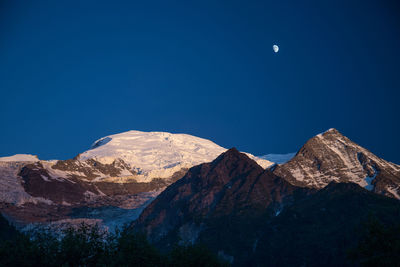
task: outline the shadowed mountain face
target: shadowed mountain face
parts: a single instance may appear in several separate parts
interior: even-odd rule
[[[363,231],[363,226],[371,216],[377,218],[386,225],[397,225],[400,218],[400,201],[370,192],[353,183],[332,183],[314,194],[295,202],[281,211],[280,215],[265,223],[253,253],[249,259],[251,266],[266,262],[268,266],[355,266],[346,259],[349,249],[355,247]]]
[[[233,232],[239,243],[247,241],[250,236],[257,237],[257,230],[263,225],[256,222],[260,218],[267,218],[275,216],[282,208],[297,198],[305,196],[309,190],[296,187],[276,176],[272,172],[263,170],[257,163],[235,149],[230,149],[211,163],[202,164],[191,168],[183,178],[170,186],[163,192],[148,206],[133,226],[136,230],[146,232],[150,240],[163,245],[167,247],[175,242],[188,243],[205,242],[212,246],[213,241],[206,241],[211,237],[221,240],[230,240]],[[240,238],[242,225],[246,230],[250,227],[252,231]]]
[[[186,244],[203,243],[236,266],[296,266],[347,265],[346,250],[355,245],[359,237],[356,228],[372,214],[388,224],[397,222],[400,218],[400,201],[373,193],[353,183],[338,183],[332,182],[326,187],[320,190],[295,186],[275,174],[270,170],[264,170],[245,155],[231,148],[212,162],[199,165],[190,169],[184,177],[171,185],[154,200],[131,226],[134,231],[143,231],[153,243],[164,249],[171,248],[174,243]]]
[[[312,138],[297,152],[296,156],[286,163],[278,166],[274,169],[274,174],[283,178],[296,186],[316,188],[322,188],[333,181],[338,182],[351,182],[356,183],[368,190],[396,198],[400,199],[400,166],[384,160],[376,156],[366,149],[358,145],[340,133],[335,129],[331,129]]]

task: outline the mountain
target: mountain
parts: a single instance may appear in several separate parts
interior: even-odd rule
[[[333,128],[312,138],[286,163],[275,164],[246,153],[241,153],[235,149],[227,150],[208,140],[182,134],[131,131],[102,138],[94,143],[91,148],[72,159],[45,161],[31,155],[18,155],[0,159],[0,209],[7,219],[19,226],[27,228],[51,225],[58,227],[82,222],[103,224],[112,229],[135,220],[142,214],[135,227],[146,231],[152,241],[167,245],[178,238],[188,243],[207,239],[207,235],[196,235],[206,229],[218,229],[214,234],[226,233],[221,238],[230,238],[228,234],[219,229],[228,219],[232,224],[230,229],[238,231],[249,222],[252,229],[262,229],[252,218],[257,218],[262,221],[272,219],[292,203],[313,194],[332,182],[353,182],[373,192],[398,199],[400,184],[399,166],[381,159],[353,142]]]
[[[274,174],[283,178],[292,184],[297,186],[313,188],[323,188],[331,182],[353,182],[373,192],[400,199],[400,166],[382,159],[350,140],[335,129],[330,129],[327,131],[317,135],[306,142],[293,158],[286,163],[279,165],[274,168]]]
[[[247,156],[233,148],[222,154],[211,163],[205,163],[191,168],[183,178],[171,185],[156,198],[144,211],[132,227],[138,231],[144,231],[152,242],[161,243],[169,246],[180,240],[185,243],[196,243],[204,232],[213,231],[213,227],[219,228],[219,223],[226,224],[232,227],[237,226],[235,222],[245,222],[254,218],[275,216],[287,202],[291,202],[295,195],[304,195],[308,190],[296,187],[276,176],[270,170],[265,170]],[[218,236],[218,232],[210,232],[213,236]],[[227,236],[219,236],[221,241]]]
[[[82,153],[72,159],[47,161],[38,159],[37,156],[19,154],[14,156],[0,158],[0,206],[3,213],[7,214],[9,218],[22,225],[29,223],[42,223],[63,221],[67,220],[79,221],[83,219],[94,222],[101,220],[107,222],[111,226],[115,226],[115,222],[129,222],[137,217],[142,209],[167,186],[184,176],[188,168],[201,163],[211,161],[227,150],[208,140],[184,134],[175,134],[159,132],[150,132],[131,131],[109,136],[97,140],[88,151]],[[252,158],[265,168],[273,163],[266,160],[260,159],[248,154]]]
[[[150,205],[146,207],[140,216],[131,226],[132,231],[144,232],[152,243],[165,250],[171,249],[176,244],[204,244],[224,259],[237,266],[342,266],[351,265],[346,258],[346,250],[355,246],[361,234],[356,229],[372,214],[388,225],[399,222],[400,216],[400,201],[373,193],[351,182],[343,183],[332,182],[322,189],[299,187],[274,174],[273,169],[264,170],[248,157],[235,149],[230,149],[212,162],[192,167],[185,176],[165,189]]]

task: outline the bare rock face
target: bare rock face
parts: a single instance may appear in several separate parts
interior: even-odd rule
[[[40,162],[27,165],[22,168],[19,175],[23,180],[22,185],[27,193],[34,197],[40,197],[51,201],[51,203],[64,204],[70,205],[71,204],[76,204],[85,200],[85,193],[90,191],[94,194],[100,194],[94,186],[88,183],[82,182],[74,177],[69,177],[68,179],[60,177],[52,177]]]
[[[180,178],[186,173],[187,169],[183,169],[175,173],[171,177],[162,179],[154,178],[147,182],[137,181],[135,172],[122,159],[116,159],[109,163],[102,163],[93,159],[81,160],[76,159],[53,161],[42,161],[37,159],[33,161],[0,161],[0,207],[3,214],[11,221],[21,227],[33,224],[40,228],[42,224],[56,224],[60,222],[73,224],[82,220],[94,220],[101,223],[105,223],[112,227],[119,227],[137,218],[142,209],[166,187]]]
[[[53,169],[58,170],[70,172],[75,172],[75,175],[83,178],[87,180],[91,180],[100,177],[118,177],[124,175],[134,175],[137,173],[131,170],[130,166],[121,159],[116,159],[112,162],[108,164],[101,163],[93,159],[88,159],[83,161],[75,159],[70,159],[68,160],[60,160],[55,163],[52,167]]]
[[[274,167],[274,174],[281,177],[294,185],[303,187],[316,188],[323,188],[331,182],[351,182],[356,183],[370,191],[400,199],[400,166],[386,161],[376,156],[366,149],[353,142],[335,129],[331,129],[310,139],[306,143],[291,160],[284,164]]]
[[[277,177],[271,172],[265,170],[247,156],[233,148],[222,154],[212,162],[199,165],[191,168],[185,176],[170,186],[157,197],[144,211],[132,227],[136,230],[146,232],[150,240],[154,242],[166,242],[171,244],[177,240],[192,243],[197,241],[204,231],[209,231],[211,226],[228,217],[234,220],[244,220],[269,214],[273,216],[285,202],[290,200],[297,188],[284,180]]]
[[[135,179],[135,173],[120,159],[116,160],[109,164],[100,163],[92,159],[82,161],[74,159],[62,160],[53,163],[42,161],[26,164],[18,171],[18,177],[22,178],[21,184],[25,190],[30,196],[45,199],[54,204],[71,205],[83,204],[94,199],[117,196],[118,195],[127,195],[158,190],[165,187],[177,179],[182,177],[185,173],[179,173],[169,179],[154,179],[149,182],[137,182]]]

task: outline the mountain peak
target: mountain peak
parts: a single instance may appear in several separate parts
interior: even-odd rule
[[[229,149],[224,153],[241,153],[236,149],[238,148],[233,147]]]
[[[292,159],[288,162],[275,168],[274,173],[279,176],[298,186],[321,188],[333,181],[338,182],[353,182],[369,190],[391,196],[397,197],[400,183],[400,166],[388,162],[378,157],[366,149],[360,146],[341,134],[338,130],[332,128],[327,131],[317,135],[308,140]]]
[[[240,170],[249,169],[247,170],[255,169],[259,170],[262,173],[263,169],[259,164],[244,153],[242,153],[235,148],[231,148],[219,156],[213,161],[209,164],[215,168],[220,168],[225,170],[227,169],[234,170],[238,169]]]
[[[317,135],[316,134],[316,138],[318,135],[319,137],[324,136],[324,137],[327,136],[343,136],[338,130],[334,128],[331,128],[327,130],[326,131],[321,133]]]
[[[327,130],[326,133],[339,133],[339,131],[335,128],[331,128]]]
[[[232,148],[231,148],[222,153],[216,158],[216,162],[217,161],[224,159],[222,160],[229,160],[233,158],[243,158],[241,159],[249,158],[246,154],[242,153],[239,151],[234,147]]]

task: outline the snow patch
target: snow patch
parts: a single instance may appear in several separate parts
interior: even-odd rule
[[[48,177],[44,175],[40,174],[42,175],[40,175],[43,180],[47,182],[49,182],[50,181]]]
[[[397,189],[393,187],[388,186],[386,189],[388,192],[392,194],[395,198],[400,199],[400,196],[398,192],[398,187]]]
[[[282,164],[287,162],[291,159],[297,154],[295,153],[289,153],[285,154],[267,154],[262,156],[258,156],[259,158],[267,160],[271,162],[277,163],[278,164]]]
[[[373,167],[374,171],[374,172],[373,176],[370,177],[368,176],[364,179],[367,184],[367,185],[363,187],[371,192],[374,188],[374,184],[373,186],[372,182],[376,177],[378,173],[378,172],[375,167]]]
[[[279,209],[275,211],[275,216],[277,216],[282,212],[282,208],[279,208]]]

